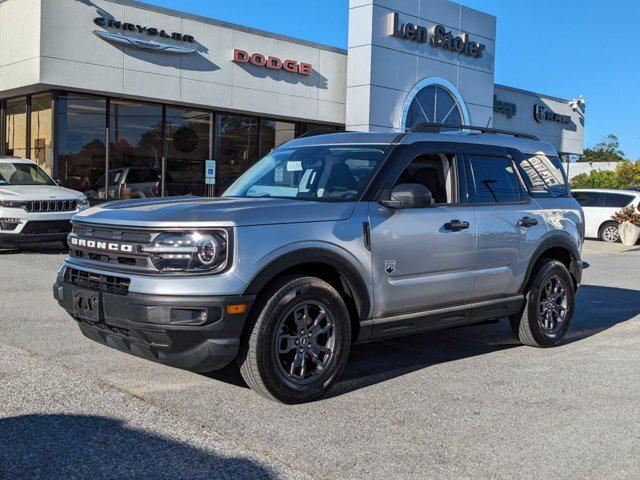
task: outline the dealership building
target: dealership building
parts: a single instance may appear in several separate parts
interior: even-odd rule
[[[31,158],[64,185],[98,198],[127,198],[140,195],[213,195],[276,146],[311,131],[404,131],[422,123],[458,124],[497,128],[533,134],[553,144],[562,155],[583,153],[584,110],[578,102],[495,84],[496,44],[496,17],[446,0],[349,0],[348,50],[346,50],[128,0],[0,0],[0,154]]]

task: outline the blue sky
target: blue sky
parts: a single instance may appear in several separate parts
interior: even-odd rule
[[[622,150],[632,159],[640,159],[640,125],[637,119],[640,105],[640,0],[610,0],[606,2],[591,0],[458,0],[463,4],[495,15],[498,19],[497,46],[495,82],[570,99],[582,93],[587,103],[585,146],[592,146],[610,132],[619,135]],[[347,48],[348,0],[146,0],[154,4],[335,46]]]

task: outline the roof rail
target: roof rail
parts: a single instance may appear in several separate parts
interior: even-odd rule
[[[535,135],[485,127],[471,126],[467,125],[432,123],[422,123],[408,130],[411,133],[440,133],[441,129],[469,130],[478,131],[482,133],[497,134],[505,134],[520,138],[531,139],[529,140],[539,141],[539,138]]]

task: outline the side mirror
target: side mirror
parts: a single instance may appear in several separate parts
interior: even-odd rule
[[[396,186],[395,186],[391,192],[390,199],[383,199],[380,203],[385,207],[394,209],[417,208],[427,207],[433,203],[432,194],[428,188],[421,184],[401,184]]]

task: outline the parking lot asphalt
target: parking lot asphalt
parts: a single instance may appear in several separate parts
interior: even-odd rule
[[[0,252],[0,478],[384,478],[640,478],[640,249],[587,241],[583,255],[587,264],[571,333],[558,349],[534,349],[516,344],[505,322],[426,334],[354,347],[342,379],[328,398],[307,405],[287,406],[270,402],[249,391],[233,368],[206,376],[170,368],[121,353],[87,340],[52,298],[51,286],[64,253],[54,247],[22,252]]]

